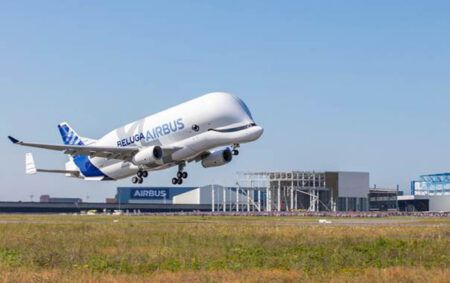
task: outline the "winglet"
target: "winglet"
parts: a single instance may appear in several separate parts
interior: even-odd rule
[[[11,136],[8,136],[9,140],[13,143],[16,144],[20,142],[20,141]]]

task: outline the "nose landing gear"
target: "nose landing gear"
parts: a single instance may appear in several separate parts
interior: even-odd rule
[[[142,184],[144,178],[148,177],[148,172],[143,170],[139,170],[136,174],[136,176],[132,177],[131,181],[132,181],[133,184]]]
[[[241,146],[238,144],[233,144],[232,149],[232,155],[237,156],[239,155],[239,150],[237,149]]]

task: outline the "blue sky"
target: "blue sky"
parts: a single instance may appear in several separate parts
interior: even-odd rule
[[[0,200],[28,200],[30,195],[49,193],[56,196],[73,196],[101,200],[114,195],[116,186],[129,184],[128,180],[115,183],[84,182],[57,175],[24,176],[24,152],[33,152],[38,166],[46,168],[62,168],[67,158],[61,153],[15,147],[6,139],[7,134],[38,142],[61,143],[56,124],[66,119],[81,135],[97,138],[114,128],[211,91],[229,91],[242,98],[249,106],[256,121],[266,129],[263,138],[254,144],[243,146],[241,155],[228,166],[205,170],[194,164],[188,168],[191,176],[186,185],[201,185],[213,182],[233,184],[236,170],[353,170],[371,172],[371,185],[409,188],[409,181],[421,174],[449,171],[450,141],[450,3],[446,1],[378,1],[13,1],[0,1],[0,113],[1,125]],[[176,169],[155,173],[145,182],[149,185],[168,185]]]

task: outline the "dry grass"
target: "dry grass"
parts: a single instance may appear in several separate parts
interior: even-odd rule
[[[14,270],[0,270],[0,282],[7,282],[109,282],[113,283],[128,282],[160,282],[164,283],[181,282],[297,282],[350,282],[354,283],[365,282],[420,282],[439,283],[449,282],[450,272],[448,269],[433,269],[398,267],[378,269],[367,269],[354,272],[329,273],[321,275],[310,275],[300,271],[288,270],[273,270],[217,271],[191,271],[169,272],[155,272],[151,274],[123,274],[95,273],[76,271],[48,270],[42,271],[34,271],[18,269]]]
[[[295,217],[285,218],[225,217],[186,217],[32,216],[0,216],[0,281],[9,282],[150,282],[259,282],[263,281],[280,282],[393,282],[447,282],[450,277],[450,219],[425,219],[421,220],[401,219],[386,223],[355,225],[348,221],[341,225],[313,225],[316,219]]]

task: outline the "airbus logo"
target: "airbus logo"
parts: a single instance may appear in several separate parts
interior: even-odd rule
[[[167,190],[161,189],[136,189],[138,190],[133,190],[131,196],[136,199],[137,198],[150,198],[161,199],[166,198],[168,197],[168,193]]]
[[[185,128],[182,117],[169,123],[166,123],[156,127],[146,132],[142,132],[127,138],[117,141],[117,147],[123,147],[131,145],[137,142],[148,142],[159,139],[161,137],[181,130]]]

